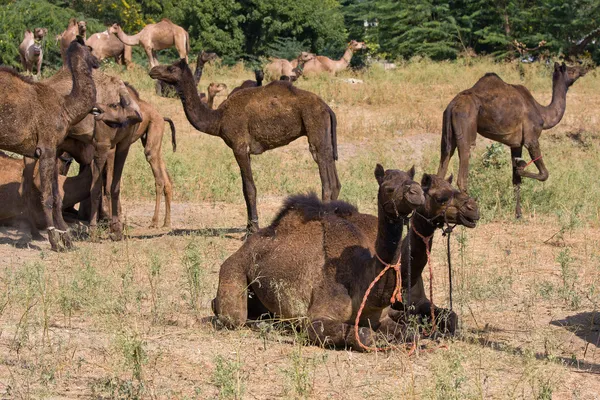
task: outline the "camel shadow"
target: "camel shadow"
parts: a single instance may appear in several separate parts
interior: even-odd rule
[[[552,325],[561,327],[575,334],[576,336],[594,346],[600,349],[600,312],[584,312],[574,315],[568,316],[560,320],[554,320],[550,322]]]
[[[20,226],[2,226],[0,229],[0,245],[7,244],[20,249],[30,249],[39,251],[41,248],[33,243],[37,242],[32,237],[28,229],[24,229]]]
[[[233,235],[247,232],[245,228],[202,228],[200,229],[174,229],[168,232],[152,234],[129,234],[128,237],[138,239],[149,239],[167,236],[190,236],[192,235],[210,237],[222,237],[230,239],[241,239]]]

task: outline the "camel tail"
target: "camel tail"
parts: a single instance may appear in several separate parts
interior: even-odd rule
[[[171,136],[172,142],[173,152],[176,152],[177,145],[176,140],[176,131],[175,126],[173,122],[170,118],[164,117],[163,119],[167,122],[169,123],[171,130]]]
[[[189,56],[190,50],[190,45],[189,34],[186,30],[185,34],[186,44],[186,52]]]
[[[335,114],[332,109],[328,106],[327,107],[331,121],[331,136],[332,140],[333,156],[334,160],[338,161],[337,139],[337,119]]]
[[[450,154],[452,150],[452,138],[454,134],[452,124],[452,109],[453,103],[452,101],[446,109],[443,114],[443,122],[442,131],[441,146],[442,154]]]

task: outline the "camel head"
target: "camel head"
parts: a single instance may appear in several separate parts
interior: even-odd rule
[[[166,83],[174,85],[178,84],[181,80],[183,76],[185,69],[190,70],[184,58],[170,65],[159,65],[154,67],[150,70],[149,74],[151,78],[160,80]]]
[[[87,25],[86,21],[80,21],[77,23],[78,29],[78,34],[85,37],[87,29]]]
[[[304,51],[300,53],[300,54],[297,58],[297,59],[299,62],[303,62],[305,63],[315,58],[317,56],[313,53],[312,53]]]
[[[48,32],[47,28],[35,28],[34,31],[33,36],[35,40],[40,41],[46,36]]]
[[[202,51],[198,54],[197,63],[198,64],[203,64],[214,60],[218,57],[216,53],[210,52]]]
[[[83,37],[78,35],[75,40],[72,41],[67,50],[67,65],[71,68],[74,66],[71,62],[71,60],[83,60],[91,72],[91,68],[98,68],[100,65],[99,61],[96,57],[92,55],[92,49],[88,46],[86,46]]]
[[[359,42],[355,40],[353,40],[348,44],[348,48],[352,50],[352,51],[356,51],[361,50],[366,48],[366,46],[364,42]]]
[[[415,173],[414,165],[408,172],[397,170],[385,170],[381,164],[377,164],[375,171],[375,177],[379,185],[378,198],[378,202],[380,206],[390,219],[394,220],[405,217],[411,213],[414,209],[423,205],[425,201],[423,191],[420,185],[413,180]]]
[[[580,66],[567,66],[564,62],[561,64],[555,62],[554,65],[553,82],[559,79],[563,79],[569,87],[579,78],[585,75],[587,71],[584,67]]]
[[[255,79],[257,83],[257,86],[261,86],[264,79],[264,73],[262,69],[258,69],[254,71],[255,73]]]
[[[452,186],[452,174],[447,180],[434,175],[424,174],[422,178],[421,185],[425,193],[425,205],[416,211],[434,224],[440,226],[445,223],[462,225],[471,228],[475,227],[480,217],[477,202],[466,193],[460,191]]]
[[[211,96],[213,97],[215,96],[222,91],[227,89],[227,85],[223,83],[210,83],[210,84],[207,89],[207,93]]]
[[[107,29],[110,34],[118,34],[118,33],[121,29],[120,25],[116,23],[115,23],[110,26],[109,25],[108,29]]]
[[[92,111],[95,120],[103,122],[112,128],[122,128],[142,121],[141,111],[138,104],[131,96],[131,94],[126,85],[120,80],[114,78],[107,90],[103,91],[102,96],[96,104]]]

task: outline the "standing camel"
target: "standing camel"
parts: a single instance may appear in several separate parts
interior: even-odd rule
[[[311,154],[318,165],[322,184],[322,197],[324,201],[336,200],[341,187],[338,177],[335,162],[337,158],[336,117],[328,105],[315,94],[296,88],[288,82],[277,81],[265,86],[246,89],[227,99],[215,110],[211,109],[200,100],[191,70],[183,59],[171,65],[154,67],[149,73],[152,78],[159,79],[175,86],[182,102],[187,119],[197,130],[212,135],[221,137],[232,150],[241,172],[248,217],[247,229],[250,234],[258,230],[258,216],[256,206],[256,190],[252,174],[250,156],[260,154],[267,150],[283,146],[302,136],[307,136]]]
[[[67,66],[66,53],[68,48],[71,42],[76,39],[76,36],[82,36],[84,41],[86,40],[87,24],[85,21],[80,21],[78,22],[76,18],[71,18],[65,31],[61,34],[57,36],[57,40],[60,40],[60,45],[61,57],[63,61],[63,67]]]
[[[86,40],[86,44],[92,48],[92,54],[101,61],[107,58],[114,58],[117,64],[124,65],[129,69],[132,65],[132,50],[131,46],[124,45],[117,37],[109,33],[108,29],[102,32],[93,34]]]
[[[356,340],[353,327],[364,295],[368,287],[388,264],[397,264],[402,253],[400,243],[405,218],[425,201],[420,184],[413,181],[415,171],[385,170],[378,164],[374,173],[379,186],[377,199],[378,209],[376,241],[362,233],[360,226],[352,222],[351,217],[361,214],[350,204],[338,201],[327,204],[320,202],[315,195],[289,197],[271,225],[252,236],[221,265],[217,295],[213,302],[213,312],[226,327],[234,328],[242,326],[249,317],[253,318],[255,304],[248,305],[248,289],[252,290],[256,296],[256,302],[279,318],[308,318],[307,331],[311,342],[327,346],[342,347],[346,346],[361,352],[362,347]],[[395,271],[391,269],[385,273],[372,289],[359,320],[360,342],[372,347],[376,339],[370,329],[400,339],[406,331],[405,324],[396,324],[387,317],[390,301],[399,288]]]
[[[24,38],[19,47],[19,52],[23,69],[28,73],[32,73],[33,67],[36,66],[37,70],[36,76],[39,77],[43,60],[43,54],[42,41],[48,32],[46,28],[35,28],[34,33],[27,29],[24,34]]]
[[[444,111],[441,144],[441,155],[438,176],[444,177],[447,172],[450,160],[458,146],[459,160],[458,186],[463,192],[468,190],[468,175],[470,150],[475,144],[477,133],[487,138],[510,146],[513,170],[513,182],[516,200],[516,217],[520,218],[522,214],[520,202],[520,186],[522,176],[545,182],[548,177],[548,171],[544,163],[538,140],[543,130],[551,129],[560,122],[565,112],[567,89],[579,78],[587,72],[580,67],[569,67],[555,63],[553,75],[553,91],[551,103],[547,106],[541,106],[524,86],[507,84],[495,73],[487,73],[471,88],[460,93],[453,99]],[[527,165],[521,157],[523,145],[527,149],[539,172],[535,173],[524,171]]]
[[[334,75],[338,72],[345,70],[348,66],[354,53],[359,50],[366,48],[365,43],[352,40],[348,45],[345,52],[340,60],[332,60],[325,56],[316,56],[316,58],[308,62],[304,65],[303,72],[305,75],[325,73],[326,72]]]
[[[70,73],[71,89],[65,94],[61,94],[49,85],[44,83],[35,83],[21,76],[12,70],[4,67],[0,69],[0,85],[3,89],[3,94],[0,98],[0,148],[39,160],[39,165],[41,184],[41,201],[52,250],[71,247],[71,243],[66,224],[62,216],[62,201],[58,188],[58,171],[56,167],[57,148],[67,135],[69,127],[81,121],[92,109],[96,101],[96,89],[92,76],[92,69],[99,66],[98,60],[91,55],[82,38],[72,42],[67,51],[68,69]]]
[[[126,35],[118,24],[114,24],[109,28],[109,32],[116,35],[118,39],[126,45],[131,46],[141,45],[146,53],[148,57],[150,68],[160,64],[156,58],[155,51],[166,49],[175,46],[179,54],[180,58],[184,58],[187,63],[190,46],[188,32],[183,28],[164,18],[159,23],[146,25],[140,32],[132,36]]]

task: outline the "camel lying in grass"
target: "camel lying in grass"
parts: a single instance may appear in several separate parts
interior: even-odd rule
[[[233,328],[242,326],[253,313],[248,304],[248,290],[252,289],[261,305],[271,313],[282,318],[308,318],[307,329],[311,342],[336,347],[347,347],[362,351],[362,346],[357,342],[353,327],[362,298],[369,285],[388,263],[396,264],[400,257],[400,243],[404,220],[414,209],[423,205],[424,199],[420,185],[413,181],[414,168],[407,173],[397,170],[385,170],[378,164],[374,174],[378,183],[378,215],[377,220],[377,240],[362,232],[360,224],[354,224],[352,219],[362,215],[352,205],[339,201],[323,204],[315,195],[290,197],[271,225],[250,236],[243,246],[223,263],[220,270],[217,296],[213,301],[213,309],[217,317],[225,326]],[[396,273],[390,269],[374,287],[362,313],[359,323],[359,337],[362,344],[372,346],[378,337],[373,331],[400,340],[405,336],[405,324],[395,322],[387,316],[391,298],[396,288]]]

